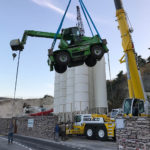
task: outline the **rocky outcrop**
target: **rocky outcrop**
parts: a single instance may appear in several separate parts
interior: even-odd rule
[[[8,98],[0,98],[0,118],[8,118],[12,117],[12,115],[16,117],[18,116],[22,116],[24,114],[23,109],[24,105],[26,104],[32,106],[38,106],[38,107],[42,106],[47,109],[52,109],[53,107],[53,97],[51,96],[44,96],[43,98],[35,99],[15,99],[15,102],[14,99]],[[13,104],[14,101],[14,106]],[[13,114],[12,112],[13,110]],[[13,106],[15,107],[12,107]]]

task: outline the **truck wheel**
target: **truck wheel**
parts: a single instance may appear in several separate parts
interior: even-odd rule
[[[105,127],[100,127],[98,128],[96,134],[97,132],[97,138],[102,141],[108,140],[107,139],[107,131]]]
[[[103,48],[99,45],[96,45],[92,46],[91,50],[91,54],[94,58],[99,60],[103,57],[104,53]]]
[[[93,139],[94,137],[94,132],[92,127],[87,127],[85,133],[87,138],[89,139]]]
[[[67,70],[67,66],[65,65],[61,65],[55,64],[54,67],[56,72],[59,73],[63,73]]]
[[[63,51],[61,52],[56,53],[55,58],[57,64],[62,65],[68,65],[68,64],[70,61],[70,57],[68,53]]]
[[[97,62],[96,59],[91,56],[87,56],[89,57],[85,60],[85,64],[89,67],[92,67],[96,65]]]

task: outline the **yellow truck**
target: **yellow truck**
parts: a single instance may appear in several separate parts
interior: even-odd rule
[[[112,119],[106,115],[94,114],[79,114],[74,116],[74,122],[72,126],[67,125],[66,130],[66,134],[69,135],[84,135],[89,139],[94,139],[96,138],[103,141],[108,139],[109,138],[115,138],[115,121],[116,120]]]

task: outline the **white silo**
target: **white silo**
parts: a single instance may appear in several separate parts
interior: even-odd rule
[[[88,91],[89,93],[88,88],[88,67],[84,65],[80,66],[79,66],[75,68],[75,77],[74,88],[75,86],[74,93],[74,109],[73,107],[74,112],[87,112],[87,111],[89,108],[89,100]]]
[[[60,94],[59,109],[60,114],[61,113],[65,113],[66,111],[66,107],[65,109],[66,105],[66,77],[67,73],[66,72],[62,74],[60,74]]]
[[[66,98],[66,112],[72,112],[73,111],[73,107],[74,95],[74,80],[75,72],[75,68],[74,67],[72,68],[68,68],[67,73],[67,83]]]
[[[69,121],[69,120],[72,121],[73,104],[74,98],[74,81],[75,73],[75,69],[74,67],[72,68],[68,68],[67,73],[67,79],[66,86],[67,84],[66,94],[66,120]]]
[[[107,111],[107,94],[106,85],[105,64],[105,60],[103,57],[102,60],[97,62],[96,66],[91,68],[84,65],[76,67],[68,68],[66,72],[64,74],[60,74],[56,73],[55,75],[55,79],[54,108],[54,112],[55,114],[59,114],[60,119],[68,120],[72,120],[72,118],[73,114],[78,113],[106,113]]]
[[[95,101],[94,88],[94,74],[93,76],[94,72],[94,67],[89,67],[88,70],[88,81],[89,93],[88,91],[89,97],[89,113],[93,113],[95,110],[94,109],[95,105]]]
[[[94,78],[94,95],[95,101],[94,99],[95,103],[94,108],[96,113],[107,113],[108,104],[107,103],[107,94],[106,79],[105,64],[105,59],[104,57],[100,60],[102,61],[98,61],[96,67],[95,65],[93,74]]]
[[[55,81],[54,94],[54,113],[57,114],[59,113],[59,108],[60,94],[60,74],[59,74],[55,72]]]

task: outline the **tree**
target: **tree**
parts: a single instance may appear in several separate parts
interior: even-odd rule
[[[120,71],[117,75],[117,79],[121,79],[123,76],[123,71]]]
[[[150,63],[150,55],[147,59],[147,63]]]
[[[140,55],[138,56],[137,57],[137,62],[139,67],[143,67],[146,63],[146,60],[141,57],[143,56]]]

